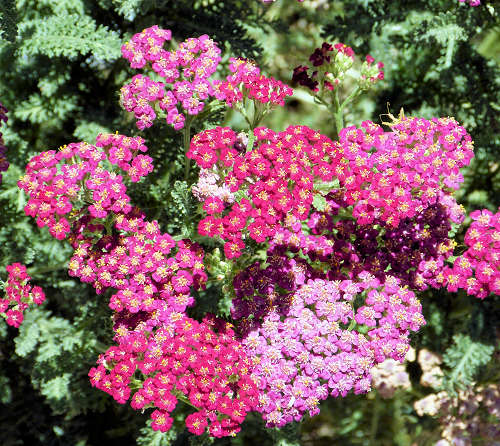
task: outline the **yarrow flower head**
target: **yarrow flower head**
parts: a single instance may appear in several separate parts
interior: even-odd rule
[[[388,277],[386,283],[379,283],[365,275],[365,280],[327,281],[319,279],[309,280],[292,295],[286,315],[282,316],[276,311],[271,311],[258,329],[249,333],[243,340],[248,355],[257,358],[254,372],[260,389],[258,410],[262,412],[268,426],[280,427],[292,421],[300,421],[307,412],[311,417],[319,413],[319,402],[329,396],[346,396],[351,389],[356,393],[364,393],[370,390],[370,369],[389,358],[399,361],[403,360],[408,349],[408,333],[419,329],[425,322],[421,313],[421,305],[410,290],[400,286],[397,279]],[[365,295],[365,304],[354,310],[351,302],[360,294]]]
[[[500,296],[500,210],[494,214],[488,209],[473,211],[470,215],[473,221],[466,233],[464,241],[467,247],[466,251],[456,258],[452,267],[446,265],[441,270],[441,286],[446,286],[448,291],[455,292],[462,288],[469,294],[483,299],[492,293]]]
[[[122,46],[122,54],[130,63],[132,68],[145,68],[149,63],[151,69],[162,78],[163,82],[157,82],[145,75],[139,74],[133,77],[131,82],[122,87],[120,99],[122,105],[128,112],[133,112],[137,120],[137,127],[141,130],[152,126],[159,110],[166,114],[166,122],[178,130],[182,129],[187,115],[196,115],[204,109],[205,100],[214,95],[213,81],[209,79],[215,71],[221,59],[220,51],[215,42],[206,35],[195,38],[190,38],[183,42],[174,50],[168,51],[163,48],[164,43],[171,39],[171,31],[159,28],[155,25],[133,36],[131,40]]]
[[[225,101],[227,105],[231,107],[236,103],[242,102],[246,98],[254,100],[256,104],[266,104],[271,107],[278,105],[283,106],[286,97],[293,95],[293,90],[287,85],[273,78],[266,77],[260,73],[260,69],[252,62],[248,60],[239,58],[230,58],[230,63],[229,68],[233,74],[227,77],[227,81],[215,83],[215,95],[217,99]]]
[[[254,410],[257,404],[258,391],[251,374],[253,365],[228,324],[210,317],[201,322],[184,316],[170,319],[153,331],[134,330],[115,347],[109,348],[107,352],[99,358],[97,367],[90,370],[89,375],[92,385],[110,394],[118,402],[123,404],[131,397],[131,405],[135,410],[155,409],[151,414],[153,430],[168,431],[173,423],[171,414],[180,400],[187,402],[197,410],[185,418],[186,427],[193,434],[200,435],[207,431],[213,437],[233,436],[238,432],[247,413]],[[131,377],[141,385],[131,396]]]
[[[24,317],[23,312],[34,305],[41,305],[45,299],[45,295],[41,287],[37,286],[33,286],[28,283],[31,279],[27,272],[25,265],[18,263],[14,263],[5,267],[8,274],[8,278],[5,287],[6,297],[0,300],[0,316],[6,319],[7,324],[18,328],[23,321]]]
[[[71,224],[78,215],[87,214],[96,219],[104,219],[113,213],[127,212],[131,209],[130,202],[122,176],[115,172],[106,168],[105,161],[117,165],[124,171],[132,182],[136,182],[152,171],[152,158],[141,153],[147,150],[143,139],[139,137],[133,138],[121,135],[101,135],[97,137],[96,146],[84,142],[74,143],[61,147],[59,151],[52,150],[43,152],[31,159],[26,168],[26,173],[17,183],[30,197],[25,209],[26,214],[37,218],[38,227],[47,226],[52,236],[62,241],[71,230]]]

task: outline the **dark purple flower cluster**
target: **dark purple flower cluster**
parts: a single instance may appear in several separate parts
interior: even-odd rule
[[[448,203],[437,202],[410,218],[402,219],[396,229],[383,224],[376,225],[361,225],[351,219],[340,219],[349,206],[340,193],[330,192],[326,198],[326,209],[312,213],[307,223],[312,233],[307,236],[302,230],[301,225],[296,223],[276,234],[271,246],[275,248],[285,249],[290,253],[301,253],[307,256],[310,263],[319,262],[328,269],[325,275],[328,280],[344,280],[346,276],[351,278],[363,271],[369,272],[380,280],[384,280],[388,270],[405,284],[418,289],[426,289],[428,281],[441,271],[437,267],[434,272],[428,267],[423,269],[423,265],[438,263],[442,264],[453,252],[454,245],[448,234],[451,229],[451,222],[461,220],[461,215],[452,215],[461,213]],[[309,275],[319,274],[312,271]],[[301,260],[301,264],[307,264]]]
[[[6,171],[9,166],[9,164],[6,158],[6,153],[7,149],[5,145],[2,137],[2,133],[0,131],[0,184],[2,180],[2,176],[1,172]],[[8,118],[7,117],[7,109],[0,102],[0,127],[2,124],[2,122],[7,122]]]
[[[289,258],[286,254],[284,246],[277,246],[267,251],[266,265],[256,262],[236,275],[233,281],[236,298],[232,301],[231,315],[233,319],[239,320],[238,327],[240,334],[245,334],[259,327],[264,317],[272,310],[284,315],[288,312],[291,295],[308,280],[320,277],[305,260]]]

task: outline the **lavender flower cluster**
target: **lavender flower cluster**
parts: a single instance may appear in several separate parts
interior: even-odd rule
[[[398,279],[389,275],[383,284],[371,274],[360,274],[357,282],[350,280],[327,281],[320,279],[309,280],[290,296],[289,307],[280,312],[275,308],[264,316],[262,325],[247,335],[243,342],[249,356],[253,357],[256,364],[254,372],[260,390],[258,410],[262,412],[268,426],[282,426],[294,420],[299,421],[307,412],[311,417],[319,413],[319,402],[329,396],[345,396],[351,389],[357,394],[369,391],[371,379],[370,370],[377,364],[389,358],[402,362],[409,347],[409,331],[416,331],[425,323],[418,298],[408,288],[400,286]],[[357,297],[365,294],[364,305],[356,305]]]

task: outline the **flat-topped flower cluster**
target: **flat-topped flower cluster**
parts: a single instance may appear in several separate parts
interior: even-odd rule
[[[309,280],[290,296],[290,302],[285,314],[272,310],[265,316],[260,328],[249,333],[242,343],[249,353],[257,359],[254,373],[259,377],[259,409],[263,414],[268,426],[281,426],[294,420],[299,422],[306,412],[313,416],[319,413],[319,402],[329,396],[346,396],[351,389],[356,393],[364,393],[370,390],[370,370],[377,364],[389,358],[402,361],[409,347],[408,330],[417,331],[424,323],[420,303],[409,289],[398,285],[398,280],[391,276],[382,284],[372,276],[365,274],[357,282],[349,280],[340,281]],[[353,309],[354,301],[366,292],[365,305]],[[369,331],[358,331],[357,326],[365,326]]]
[[[190,38],[179,44],[175,50],[168,51],[163,48],[165,42],[171,39],[171,31],[152,26],[135,35],[122,48],[122,54],[129,61],[132,68],[145,68],[150,66],[154,76],[163,80],[157,82],[150,76],[139,74],[135,75],[130,82],[122,86],[120,101],[125,110],[133,112],[137,121],[137,127],[142,130],[152,126],[159,110],[166,114],[166,122],[178,130],[184,128],[186,117],[199,114],[205,108],[205,104],[212,97],[224,102],[230,107],[246,98],[270,105],[284,105],[284,99],[293,93],[291,88],[276,79],[264,77],[256,65],[246,60],[231,58],[229,68],[233,74],[227,77],[224,81],[212,78],[221,60],[221,52],[216,43],[206,35],[195,38]]]

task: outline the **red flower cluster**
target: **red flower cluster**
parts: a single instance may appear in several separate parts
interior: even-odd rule
[[[130,396],[130,384],[137,385],[137,380],[133,377],[137,369],[146,377],[132,397],[131,405],[134,409],[155,408],[151,415],[153,420],[152,429],[164,432],[170,429],[173,421],[170,415],[179,399],[187,402],[197,410],[186,417],[186,426],[190,432],[200,436],[207,428],[212,437],[220,437],[237,434],[247,413],[255,409],[257,402],[257,388],[251,377],[252,363],[245,353],[240,342],[235,339],[233,330],[228,325],[219,323],[214,319],[207,318],[201,323],[187,317],[172,318],[170,322],[149,335],[140,331],[131,332],[117,347],[112,347],[98,359],[98,368],[92,368],[89,374],[92,385],[110,394],[119,403],[124,404]],[[214,325],[219,325],[219,333],[214,332]]]
[[[24,319],[23,312],[33,304],[40,305],[45,299],[45,295],[41,287],[37,286],[32,286],[28,284],[31,279],[26,270],[26,266],[19,263],[14,263],[5,267],[8,274],[7,284],[5,288],[6,294],[6,298],[0,300],[0,315],[6,319],[7,324],[18,328]]]
[[[220,214],[224,208],[220,199],[211,197],[206,199],[204,208],[210,215],[199,222],[199,233],[211,237],[218,236],[227,241],[225,251],[227,258],[239,256],[244,245],[243,234],[245,228],[251,238],[258,242],[264,242],[274,235],[276,228],[283,224],[289,212],[303,220],[307,217],[312,204],[314,180],[318,176],[324,181],[330,181],[334,175],[333,166],[340,163],[341,157],[339,146],[326,137],[305,126],[296,126],[279,133],[263,127],[255,129],[254,133],[256,140],[253,150],[240,155],[233,147],[237,136],[230,128],[218,128],[205,131],[193,137],[187,156],[196,160],[200,167],[207,168],[217,165],[226,171],[225,181],[232,192],[243,191],[248,194],[248,199],[244,198],[238,203],[234,203],[225,215]]]
[[[137,153],[147,151],[143,138],[138,137],[132,138],[118,135],[99,135],[95,146],[85,142],[73,143],[63,147],[58,151],[52,150],[44,152],[32,158],[26,168],[26,173],[17,183],[30,197],[25,209],[26,214],[37,218],[38,227],[48,226],[51,236],[63,240],[70,231],[70,224],[72,217],[86,211],[94,218],[104,218],[111,213],[128,212],[131,208],[122,176],[103,167],[106,160],[126,171],[131,181],[137,181],[152,171],[151,157]]]

